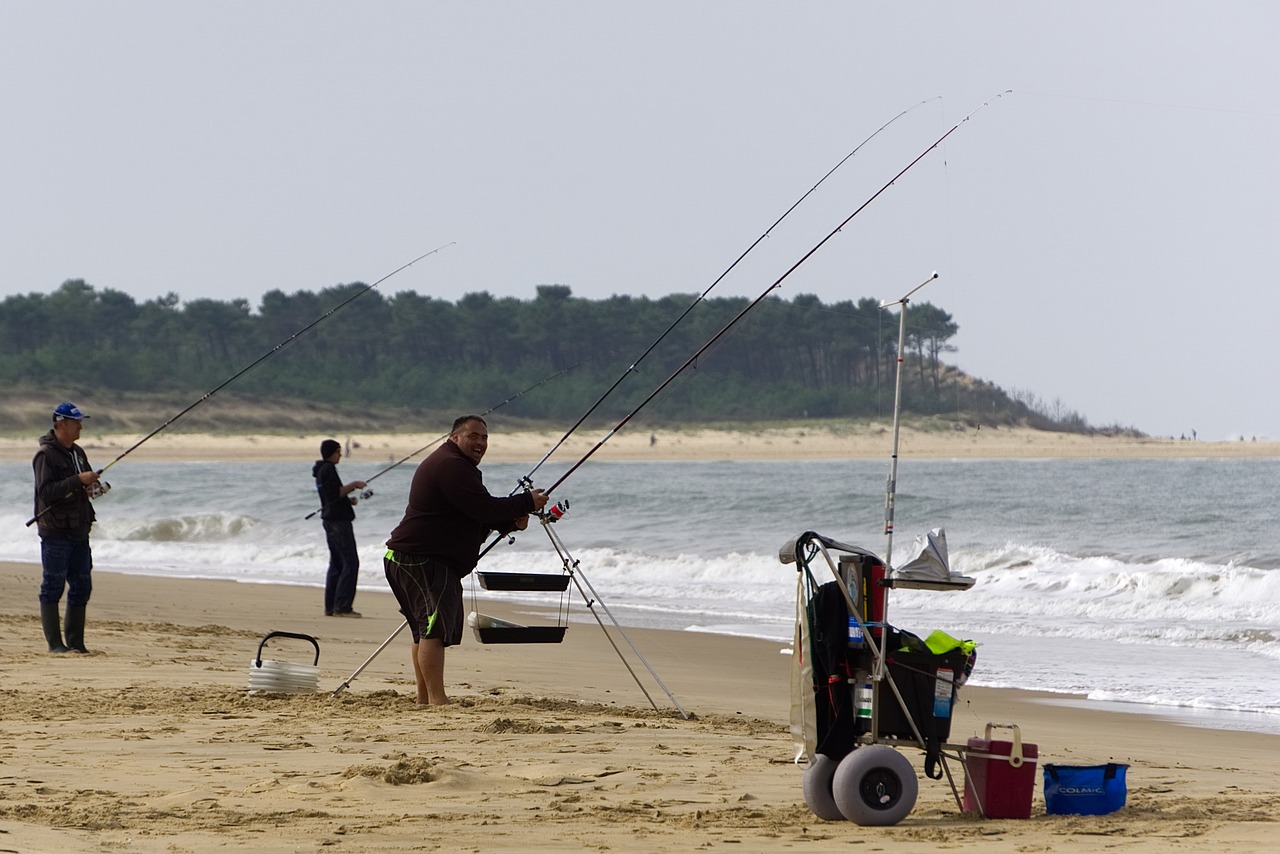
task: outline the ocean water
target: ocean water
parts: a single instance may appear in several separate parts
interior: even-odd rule
[[[890,622],[922,636],[936,628],[980,643],[973,683],[1084,695],[1090,702],[1161,708],[1190,722],[1280,733],[1280,541],[1274,519],[1280,463],[1278,459],[1082,460],[903,460],[898,465],[893,563],[906,562],[916,537],[937,526],[946,530],[953,570],[978,579],[972,590],[958,592],[896,591],[890,594]],[[791,640],[797,572],[776,557],[783,542],[809,530],[883,554],[886,461],[588,462],[555,491],[571,508],[553,530],[599,597],[623,624]],[[328,558],[319,518],[303,518],[319,506],[307,463],[162,463],[129,459],[107,472],[114,489],[98,501],[93,550],[97,569],[142,574],[322,586]],[[362,591],[385,590],[380,559],[386,537],[401,517],[415,460],[376,479],[373,497],[356,507]],[[38,535],[22,524],[31,516],[30,467],[24,463],[0,463],[0,560],[38,561]],[[538,524],[489,552],[480,569],[560,573],[563,562]],[[530,465],[483,465],[486,481],[494,494],[509,492]],[[357,456],[339,466],[344,479],[366,479],[388,463]],[[534,481],[549,485],[568,465],[550,462]],[[503,596],[467,585],[468,605]],[[523,597],[552,608],[560,601],[556,594]],[[581,601],[571,601],[571,616],[588,615]]]

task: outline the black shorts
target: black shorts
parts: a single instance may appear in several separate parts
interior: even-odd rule
[[[440,639],[445,647],[460,644],[463,631],[463,599],[460,578],[444,561],[429,557],[388,550],[384,556],[384,571],[389,584],[412,631],[414,644],[423,639]]]

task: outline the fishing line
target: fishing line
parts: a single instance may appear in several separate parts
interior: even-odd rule
[[[630,374],[637,371],[639,365],[684,319],[727,276],[801,204],[847,161],[878,135],[899,119],[918,108],[934,100],[941,100],[941,96],[936,96],[924,100],[904,110],[885,123],[850,151],[801,196],[776,220],[747,247],[650,345],[587,410],[534,466],[521,482],[530,482],[533,476],[542,466],[577,430],[585,421],[618,387]]]
[[[582,363],[576,363],[549,376],[480,413],[481,418],[517,399],[527,393],[577,368]],[[366,484],[385,474],[447,438],[450,434],[446,433],[408,455],[395,462],[373,475],[365,479]],[[307,515],[303,520],[308,520],[327,509],[330,505],[326,504]],[[337,503],[346,497],[341,497],[329,503]],[[366,495],[362,494],[362,498],[371,497],[372,493]]]
[[[990,99],[965,116],[926,148],[842,221],[798,260],[704,344],[682,365],[665,380],[562,475],[545,492],[548,496],[604,445],[614,435],[620,430],[641,410],[773,291],[781,286],[784,281],[882,194],[977,113],[1011,90],[1007,90]]]
[[[139,447],[203,403],[236,380],[281,350],[296,339],[316,326],[355,300],[373,290],[382,283],[421,260],[435,254],[456,242],[452,241],[419,256],[397,268],[338,304],[309,324],[293,334],[201,397],[128,448],[97,472],[100,476]],[[50,505],[26,522],[27,527],[36,522],[38,518],[50,509]],[[60,501],[73,493],[69,492]]]
[[[743,317],[833,237],[843,229],[848,223],[922,159],[941,144],[964,123],[982,109],[1006,93],[1000,93],[964,117],[923,151],[846,218],[833,230],[795,263],[789,269],[700,348],[679,368],[652,392],[550,487],[545,492],[548,496],[582,465],[645,406],[676,380],[679,376]],[[491,540],[478,556],[478,560],[486,556],[504,537],[500,535]],[[527,489],[533,488],[531,478],[524,478],[520,486]],[[350,684],[350,678],[334,691],[335,696]],[[378,651],[391,641],[390,637]],[[366,661],[361,670],[370,662]]]

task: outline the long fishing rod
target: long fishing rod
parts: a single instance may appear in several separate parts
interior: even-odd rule
[[[523,481],[530,481],[532,477],[553,454],[569,439],[586,420],[619,386],[630,374],[637,371],[639,365],[685,318],[726,277],[798,207],[847,161],[884,130],[904,116],[930,101],[939,100],[939,95],[924,100],[904,110],[885,123],[851,150],[842,158],[747,247],[649,346],[585,412],[534,466]]]
[[[792,212],[838,169],[876,136],[902,117],[939,96],[935,96],[913,105],[892,118],[851,150],[798,199],[733,261],[614,382],[568,430],[519,482],[513,493],[522,489],[532,489],[532,477],[541,467],[577,430],[586,420],[618,387],[630,374],[638,370],[639,365],[699,303],[703,302],[709,293]],[[354,673],[333,692],[335,696],[347,687],[360,672],[392,640],[388,640]],[[498,535],[480,552],[478,559],[482,558],[504,538]],[[547,511],[553,510],[554,505],[548,505]],[[397,631],[404,629],[405,622]]]
[[[546,491],[547,496],[582,465],[643,408],[667,387],[691,364],[720,338],[749,311],[782,283],[793,272],[877,198],[974,115],[1011,89],[993,97],[965,116],[929,146],[863,203],[762,293],[759,297],[744,309],[668,378],[579,460]],[[480,560],[504,538],[499,536],[491,540],[478,556]],[[354,674],[335,691],[335,695],[348,686]],[[525,484],[531,489],[531,482],[527,478]],[[366,661],[361,670],[370,662]]]
[[[100,475],[130,454],[139,447],[203,403],[236,380],[281,350],[296,339],[316,326],[355,300],[371,291],[393,276],[427,257],[435,254],[454,243],[452,241],[419,256],[395,269],[332,308],[311,323],[299,330],[214,388],[132,445],[96,473]],[[51,508],[47,507],[25,523],[28,527],[37,521],[40,516]]]
[[[481,417],[485,416],[543,385],[578,367],[580,363],[576,363],[549,376],[480,413]],[[446,433],[388,466],[375,474],[365,479],[366,484],[385,474],[447,438],[450,434]],[[308,520],[327,509],[330,505],[326,504],[307,515],[303,520]],[[330,503],[336,503],[346,498],[341,497]]]
[[[931,152],[939,146],[975,114],[1008,91],[996,95],[965,116],[925,149],[842,221],[798,260],[691,356],[563,474],[545,492],[548,496],[593,455],[614,435],[702,355],[794,272],[891,186]]]

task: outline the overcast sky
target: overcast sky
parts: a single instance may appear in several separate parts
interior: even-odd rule
[[[941,277],[916,296],[951,312],[960,328],[950,360],[972,374],[1082,413],[1094,426],[1130,425],[1150,433],[1207,439],[1280,437],[1280,395],[1276,394],[1280,284],[1270,265],[1280,205],[1280,2],[664,2],[35,2],[0,0],[0,295],[52,291],[70,277],[146,300],[164,294],[259,301],[263,293],[375,280],[430,248],[455,243],[381,285],[454,300],[473,290],[532,299],[537,284],[564,283],[578,296],[698,294],[830,167],[903,110],[711,294],[756,296],[955,123],[979,110],[782,284],[779,296],[896,299],[937,270]]]

